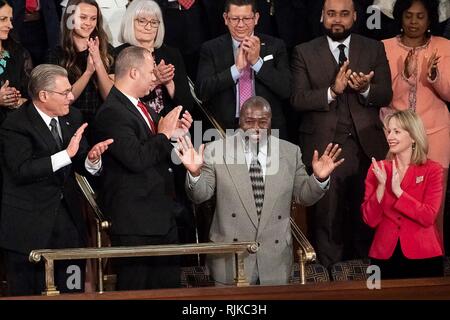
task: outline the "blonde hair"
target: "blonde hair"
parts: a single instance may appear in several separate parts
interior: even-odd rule
[[[165,33],[165,29],[163,20],[163,16],[161,10],[159,6],[155,1],[149,0],[133,0],[127,8],[122,20],[120,33],[119,40],[124,43],[128,43],[135,46],[140,46],[140,43],[136,40],[135,31],[135,21],[138,17],[143,15],[150,16],[155,16],[160,22],[153,46],[157,49],[161,47],[163,43]]]
[[[398,124],[403,130],[407,131],[413,140],[413,145],[412,149],[411,162],[414,164],[424,164],[427,159],[428,147],[428,143],[426,133],[423,124],[421,120],[416,113],[411,110],[402,110],[386,116],[384,120],[384,125],[386,129],[391,119],[396,119]],[[393,154],[388,151],[387,159],[393,159]]]

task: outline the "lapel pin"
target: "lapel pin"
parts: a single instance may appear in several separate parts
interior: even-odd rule
[[[69,125],[71,124],[67,121],[66,120],[66,125],[70,126]]]
[[[416,184],[423,182],[424,178],[424,176],[420,176],[416,177]]]

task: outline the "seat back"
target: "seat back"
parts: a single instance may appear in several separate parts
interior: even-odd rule
[[[366,271],[371,262],[367,259],[362,260],[358,259],[359,260],[352,260],[335,263],[335,264],[331,266],[330,271],[331,277],[333,281],[338,281],[359,280],[366,280],[369,275]]]
[[[444,257],[444,276],[449,277],[450,277],[450,258],[449,256],[445,256],[447,257]]]
[[[189,288],[194,287],[201,287],[214,286],[215,284],[210,275],[208,270],[206,266],[193,266],[189,267],[181,267],[181,287]]]
[[[328,282],[330,281],[330,277],[328,272],[326,268],[320,264],[316,263],[307,263],[305,266],[305,279],[307,283]],[[294,263],[291,274],[290,283],[300,283],[300,278],[299,265],[298,263]]]

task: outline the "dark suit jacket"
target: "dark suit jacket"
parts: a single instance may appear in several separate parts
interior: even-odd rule
[[[291,50],[296,45],[309,39],[309,33],[307,27],[307,20],[310,13],[306,10],[303,0],[272,0],[272,2],[268,2],[267,0],[257,0],[257,7],[260,17],[257,26],[254,28],[259,32],[275,36],[283,39],[288,49]],[[273,8],[273,13],[271,13],[271,8]]]
[[[231,128],[236,128],[235,122],[236,106],[236,84],[232,77],[230,69],[235,62],[233,51],[232,39],[229,33],[209,41],[202,46],[198,71],[196,85],[196,91],[199,97],[223,127],[224,129]],[[277,129],[285,127],[285,118],[283,112],[282,100],[288,98],[290,94],[290,77],[287,53],[286,48],[282,40],[261,34],[255,34],[261,39],[261,47],[260,56],[263,60],[266,58],[261,69],[255,76],[255,89],[256,95],[266,98],[269,102],[272,108],[272,128]]]
[[[59,23],[59,19],[60,9],[58,5],[55,0],[40,0],[40,11],[42,18],[45,22],[45,26],[47,35],[48,43],[48,48],[54,48],[58,44],[59,38],[59,32],[60,28]],[[23,23],[25,11],[25,0],[16,0],[11,2],[12,7],[13,5],[14,19],[13,23],[15,31],[19,34],[19,30],[21,29]]]
[[[164,59],[165,63],[174,65],[175,69],[174,81],[175,87],[175,93],[173,99],[170,96],[163,85],[163,96],[165,108],[162,111],[164,115],[171,111],[175,106],[182,105],[186,111],[187,110],[191,111],[193,102],[187,78],[187,74],[183,60],[179,50],[163,44],[160,48],[154,50],[156,64],[159,64],[162,59]],[[116,58],[122,50],[130,46],[130,44],[124,44],[114,49],[114,55]],[[140,100],[145,101],[155,96],[153,92]]]
[[[170,45],[170,46],[178,48],[183,55],[197,53],[201,45],[208,37],[209,30],[208,25],[208,20],[206,15],[204,2],[212,2],[209,0],[196,0],[193,6],[188,10],[181,10],[168,8],[168,0],[155,0],[160,6],[164,16],[165,34],[165,38],[164,42]]]
[[[379,108],[390,103],[392,95],[390,71],[383,44],[377,41],[353,34],[351,38],[349,52],[350,70],[367,74],[371,71],[375,73],[370,86],[370,91],[366,100],[360,94],[348,88],[344,94],[329,105],[327,99],[327,89],[334,81],[338,66],[330,50],[326,37],[321,37],[304,44],[295,47],[293,52],[291,69],[293,78],[292,87],[291,103],[294,108],[301,112],[301,121],[299,129],[300,146],[303,152],[304,162],[310,166],[314,148],[323,153],[327,144],[334,140],[338,118],[338,108],[348,105],[357,136],[363,150],[367,157],[384,158],[387,151],[387,147],[381,122],[379,118]]]
[[[1,222],[0,227],[0,244],[3,248],[27,254],[33,249],[48,248],[51,234],[59,207],[63,198],[82,237],[86,235],[84,221],[80,213],[79,195],[74,176],[75,170],[81,174],[87,174],[84,164],[88,150],[86,139],[82,139],[78,153],[72,160],[72,164],[53,172],[50,156],[58,152],[57,145],[50,131],[32,103],[27,103],[15,112],[10,114],[3,123],[0,132],[2,152],[3,190]],[[68,145],[70,139],[81,124],[81,113],[72,107],[68,115],[59,118],[63,139],[64,148]]]
[[[173,178],[169,170],[170,155],[173,147],[169,140],[162,134],[151,135],[147,124],[137,109],[126,96],[114,86],[96,115],[94,135],[100,141],[106,137],[114,139],[114,143],[110,145],[108,151],[103,157],[102,188],[100,192],[100,203],[105,213],[110,216],[112,223],[112,235],[165,235],[174,224],[174,203],[172,195],[173,189]],[[150,110],[154,120],[157,115]]]

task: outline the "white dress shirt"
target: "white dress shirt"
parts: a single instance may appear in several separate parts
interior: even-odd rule
[[[137,99],[134,97],[128,95],[122,92],[130,101],[135,107],[141,115],[144,120],[151,131],[153,131],[153,130],[147,118],[144,113],[138,105],[139,99]],[[156,128],[156,124],[155,122],[155,126]]]
[[[263,178],[265,182],[265,178],[267,170],[267,143],[259,145],[258,160],[262,168],[263,174]],[[242,144],[245,158],[246,159],[247,169],[250,170],[250,166],[252,161],[253,156],[253,152],[243,140]],[[314,175],[312,175],[322,189],[324,190],[328,189],[329,185],[330,177],[328,177],[326,181],[320,183]],[[191,175],[188,170],[188,177],[190,186],[193,186],[199,179],[201,175],[195,177]]]
[[[55,172],[60,169],[72,163],[71,159],[68,154],[66,149],[60,151],[56,153],[51,156],[51,160],[53,172]],[[92,163],[87,156],[85,162],[85,167],[88,172],[93,175],[96,175],[101,168],[102,164],[101,159],[96,163]],[[39,108],[35,106],[35,108],[51,132],[50,122],[53,118],[42,112]],[[58,133],[62,141],[62,134],[60,125],[58,117],[54,117],[55,121],[56,119]]]
[[[339,64],[339,60],[340,50],[338,47],[341,43],[345,45],[345,47],[344,51],[347,58],[348,60],[349,58],[349,49],[351,37],[351,35],[341,42],[337,41],[333,41],[330,37],[327,36],[327,38],[330,50],[334,57],[337,63]],[[327,92],[328,104],[329,104],[336,99],[332,97],[331,91],[331,87],[329,87]],[[369,86],[367,90],[366,91],[359,93],[365,98],[367,98],[369,94],[370,88],[370,83]]]

